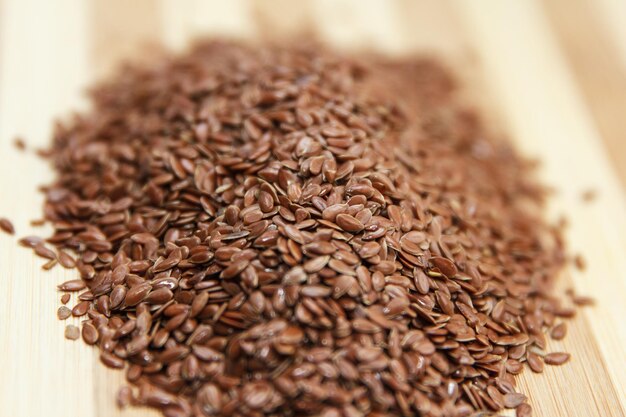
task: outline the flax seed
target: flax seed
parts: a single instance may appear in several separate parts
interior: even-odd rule
[[[567,332],[567,324],[564,322],[562,322],[553,327],[550,333],[551,337],[555,340],[561,340],[566,336]]]
[[[68,308],[64,306],[62,306],[58,308],[57,312],[57,316],[59,320],[64,320],[71,316],[72,311]]]
[[[66,338],[70,340],[76,340],[79,338],[80,334],[79,328],[73,325],[67,325],[65,329],[65,338]]]
[[[6,233],[11,235],[15,234],[15,229],[12,223],[8,219],[4,218],[0,218],[0,230],[4,231]]]
[[[565,353],[535,354],[546,346],[545,330],[558,340],[566,335],[565,319],[575,314],[548,291],[566,260],[560,235],[541,219],[542,187],[530,181],[529,166],[505,143],[492,138],[476,113],[456,99],[453,80],[437,63],[421,58],[392,62],[374,57],[352,59],[310,46],[256,48],[223,42],[199,44],[186,55],[169,58],[156,65],[131,67],[93,90],[93,113],[58,126],[49,155],[58,178],[46,188],[44,218],[55,230],[50,238],[27,237],[18,242],[54,264],[77,269],[76,276],[59,286],[67,303],[71,292],[79,292],[77,306],[58,309],[59,318],[83,317],[82,340],[99,349],[102,363],[115,369],[129,365],[126,377],[137,393],[126,387],[118,395],[119,406],[139,404],[156,408],[168,416],[251,414],[256,416],[465,415],[516,407],[518,416],[530,415],[525,395],[516,393],[514,375],[523,371],[525,360],[534,372],[569,359]]]
[[[546,364],[551,365],[559,365],[563,364],[568,361],[569,361],[570,357],[570,354],[562,352],[555,352],[545,355],[543,359]]]

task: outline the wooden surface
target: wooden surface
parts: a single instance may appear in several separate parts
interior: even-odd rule
[[[550,218],[566,213],[571,223],[567,236],[570,247],[587,258],[587,271],[567,271],[560,285],[597,298],[597,306],[583,310],[570,325],[568,339],[551,347],[573,352],[573,361],[565,367],[548,367],[542,376],[525,372],[520,381],[523,392],[529,394],[536,416],[626,416],[626,203],[619,177],[626,183],[626,111],[625,102],[626,34],[620,16],[626,16],[626,2],[619,0],[578,1],[550,0],[454,0],[443,2],[406,0],[213,1],[137,0],[58,0],[54,2],[31,0],[0,0],[0,216],[12,218],[20,236],[34,232],[28,221],[39,216],[42,198],[35,189],[50,179],[51,169],[31,154],[20,153],[11,146],[16,134],[23,136],[30,148],[47,143],[53,118],[86,106],[80,89],[110,71],[119,60],[132,55],[150,41],[181,49],[194,36],[222,34],[245,38],[269,36],[277,39],[297,32],[312,33],[340,47],[374,48],[396,54],[420,50],[438,54],[457,68],[469,91],[487,110],[488,118],[510,137],[524,154],[542,159],[541,179],[558,190],[549,207]],[[0,233],[0,395],[0,417],[60,416],[104,417],[152,416],[156,413],[144,410],[117,411],[113,398],[124,376],[104,368],[85,344],[64,340],[64,324],[55,319],[60,296],[54,287],[73,274],[60,269],[45,273],[39,268],[43,262],[16,245],[15,239]],[[580,192],[590,188],[597,190],[597,201],[584,205]]]

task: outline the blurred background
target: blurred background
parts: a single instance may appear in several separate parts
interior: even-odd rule
[[[0,134],[12,134],[16,123],[22,133],[34,133],[33,138],[45,137],[45,132],[35,130],[31,114],[25,116],[20,103],[28,88],[39,92],[37,102],[27,104],[44,121],[60,108],[68,108],[79,103],[81,87],[109,72],[122,59],[135,58],[149,45],[164,45],[168,48],[180,49],[197,36],[224,35],[237,38],[279,38],[296,34],[309,34],[343,47],[376,48],[392,54],[425,49],[458,60],[469,60],[471,54],[481,53],[472,44],[471,26],[477,24],[468,8],[483,15],[477,18],[511,32],[544,31],[544,38],[554,43],[588,108],[609,152],[610,158],[622,181],[626,184],[626,121],[626,0],[506,0],[502,1],[338,0],[131,0],[59,0],[55,1],[23,0],[0,0]],[[517,40],[534,49],[532,41],[536,33]],[[533,16],[516,15],[519,5]],[[505,24],[502,20],[507,12],[511,20]],[[511,44],[513,49],[524,46]]]

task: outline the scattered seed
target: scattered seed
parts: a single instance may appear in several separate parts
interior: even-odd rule
[[[569,361],[570,357],[570,353],[558,352],[555,352],[545,355],[543,359],[546,364],[551,365],[559,365],[563,364],[568,361]]]
[[[434,257],[430,259],[430,262],[437,271],[442,273],[445,277],[451,278],[457,275],[457,269],[453,262],[445,258],[439,257]]]
[[[39,243],[34,246],[34,250],[37,255],[44,258],[52,260],[56,260],[56,255],[53,251],[42,244],[43,243]]]
[[[58,260],[61,265],[65,268],[73,268],[76,266],[76,262],[74,258],[66,252],[62,250],[61,249],[58,253]]]
[[[13,225],[8,219],[4,218],[0,218],[0,230],[4,231],[6,233],[11,235],[15,234],[15,230]]]
[[[16,137],[13,142],[15,148],[21,151],[23,151],[26,149],[26,145],[24,140],[20,137]]]
[[[590,297],[577,295],[572,298],[572,300],[576,305],[581,306],[590,306],[595,304],[594,299]]]
[[[597,191],[593,189],[585,189],[581,194],[581,198],[583,202],[588,203],[593,202],[597,197]]]
[[[532,415],[532,409],[530,405],[526,403],[523,403],[516,408],[516,416],[519,417],[531,417]]]
[[[82,316],[86,314],[90,307],[90,302],[88,301],[82,301],[76,305],[71,311],[72,311],[72,315],[78,317]]]
[[[98,341],[99,335],[98,331],[96,329],[93,324],[89,323],[84,323],[82,329],[82,335],[83,339],[87,344],[92,345],[96,343]]]
[[[58,289],[64,291],[70,292],[79,291],[86,288],[86,284],[85,281],[79,279],[75,279],[75,280],[66,281],[58,286]]]
[[[118,408],[122,409],[127,407],[131,404],[132,398],[132,392],[130,387],[126,386],[123,386],[125,387],[120,388],[118,392],[116,397],[116,401]]]
[[[527,361],[529,365],[533,372],[539,373],[543,372],[544,364],[542,358],[538,355],[534,353],[531,352],[527,354]]]
[[[567,326],[565,322],[562,322],[553,327],[550,334],[551,334],[552,339],[557,340],[561,340],[566,336],[567,332]]]
[[[124,360],[118,357],[111,353],[104,351],[102,351],[100,357],[100,361],[101,359],[102,363],[111,368],[114,368],[119,369],[124,367]],[[77,331],[76,337],[78,338],[78,330],[76,327]]]
[[[80,336],[80,331],[78,327],[73,325],[67,325],[65,329],[65,338],[71,340],[77,340]]]
[[[57,311],[57,316],[59,320],[64,320],[71,316],[71,310],[68,308],[64,306],[60,306]]]

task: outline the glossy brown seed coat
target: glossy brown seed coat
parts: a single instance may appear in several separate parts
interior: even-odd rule
[[[560,365],[565,363],[570,360],[570,355],[569,353],[561,352],[553,352],[546,355],[545,355],[543,359],[546,364],[551,365]]]
[[[6,233],[11,235],[15,234],[15,229],[12,223],[12,222],[5,218],[0,218],[0,230],[4,231]]]
[[[544,190],[531,181],[530,167],[505,143],[493,138],[474,110],[456,100],[453,81],[437,63],[423,59],[391,60],[350,58],[310,46],[280,48],[212,42],[197,46],[184,56],[166,58],[157,65],[130,67],[93,91],[93,112],[58,127],[50,153],[58,178],[46,188],[45,219],[56,231],[45,241],[30,237],[19,241],[54,264],[77,269],[77,277],[58,286],[61,291],[79,291],[72,315],[83,317],[82,338],[99,349],[102,363],[117,369],[128,365],[127,379],[137,391],[135,399],[130,388],[120,391],[119,405],[138,404],[160,409],[167,416],[301,416],[464,415],[516,406],[518,414],[529,413],[512,380],[528,364],[537,373],[543,369],[543,359],[535,353],[546,346],[544,331],[559,339],[566,334],[554,317],[572,317],[574,310],[562,307],[549,289],[566,258],[559,235],[539,216]],[[548,354],[545,363],[564,362],[563,356]]]

